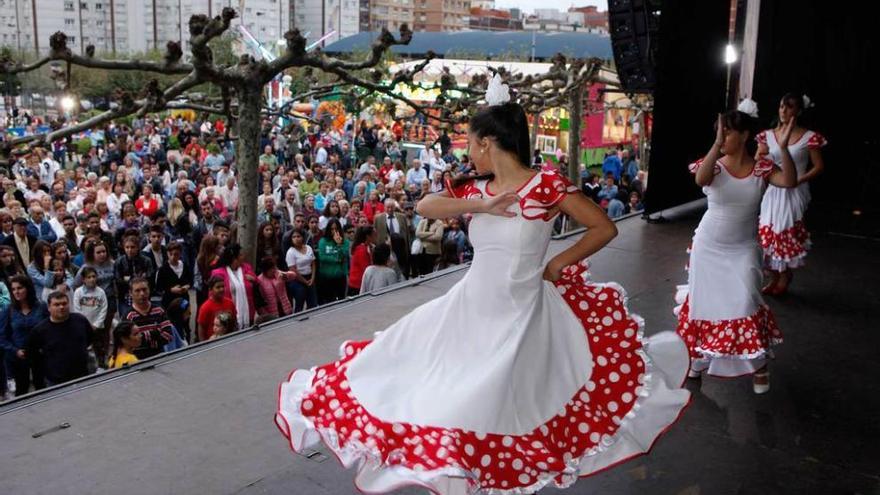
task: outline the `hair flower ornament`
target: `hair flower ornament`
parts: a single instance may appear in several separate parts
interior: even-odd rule
[[[511,98],[508,85],[502,83],[502,79],[498,73],[496,73],[489,82],[485,95],[485,100],[489,106],[494,106],[503,104],[509,102]]]
[[[746,98],[741,101],[737,107],[737,110],[750,116],[754,118],[758,118],[758,108],[756,102],[750,99],[751,98]]]

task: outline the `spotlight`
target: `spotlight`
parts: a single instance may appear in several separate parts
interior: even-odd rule
[[[736,50],[732,44],[727,44],[725,48],[724,59],[725,63],[729,65],[734,63],[737,59],[737,54]]]
[[[60,103],[62,109],[65,113],[69,113],[73,111],[76,106],[76,101],[74,97],[70,95],[66,95],[61,98]]]

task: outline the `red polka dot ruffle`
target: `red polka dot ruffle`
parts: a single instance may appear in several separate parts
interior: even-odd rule
[[[770,309],[765,305],[761,305],[756,313],[750,316],[738,319],[717,321],[697,320],[689,320],[689,302],[686,298],[678,315],[677,333],[682,337],[692,358],[718,357],[752,359],[763,356],[772,346],[782,342],[782,334]]]
[[[780,232],[774,232],[772,224],[764,224],[759,227],[758,238],[761,246],[764,251],[765,257],[780,262],[789,262],[805,256],[809,246],[810,240],[810,236],[802,220],[797,220],[793,226]]]
[[[641,319],[628,313],[623,290],[615,284],[584,283],[585,265],[565,268],[561,281],[556,282],[557,289],[583,325],[594,363],[590,379],[553,418],[528,434],[519,436],[477,433],[469,431],[403,423],[389,423],[367,412],[352,394],[346,374],[350,363],[371,341],[344,343],[342,359],[316,368],[310,388],[302,396],[299,411],[325,439],[334,438],[332,449],[380,460],[383,467],[396,466],[415,471],[440,471],[466,477],[471,488],[516,493],[529,493],[553,481],[558,486],[566,486],[576,481],[577,466],[581,457],[599,453],[613,444],[622,422],[634,412],[637,400],[648,393],[643,388],[647,366],[642,346]],[[290,438],[290,429],[280,425],[282,432]]]

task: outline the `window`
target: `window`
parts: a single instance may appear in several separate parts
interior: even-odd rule
[[[75,20],[73,19],[64,19],[65,26],[71,26],[75,25]]]
[[[74,3],[72,2],[65,2],[64,5],[64,10],[67,11],[71,12],[74,11]]]

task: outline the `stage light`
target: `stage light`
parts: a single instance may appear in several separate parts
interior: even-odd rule
[[[737,54],[735,49],[732,44],[727,44],[725,48],[724,59],[725,63],[729,65],[734,63],[737,59]]]
[[[65,96],[61,98],[60,103],[62,109],[65,113],[69,113],[76,107],[76,102],[75,98],[69,95],[65,95]]]

